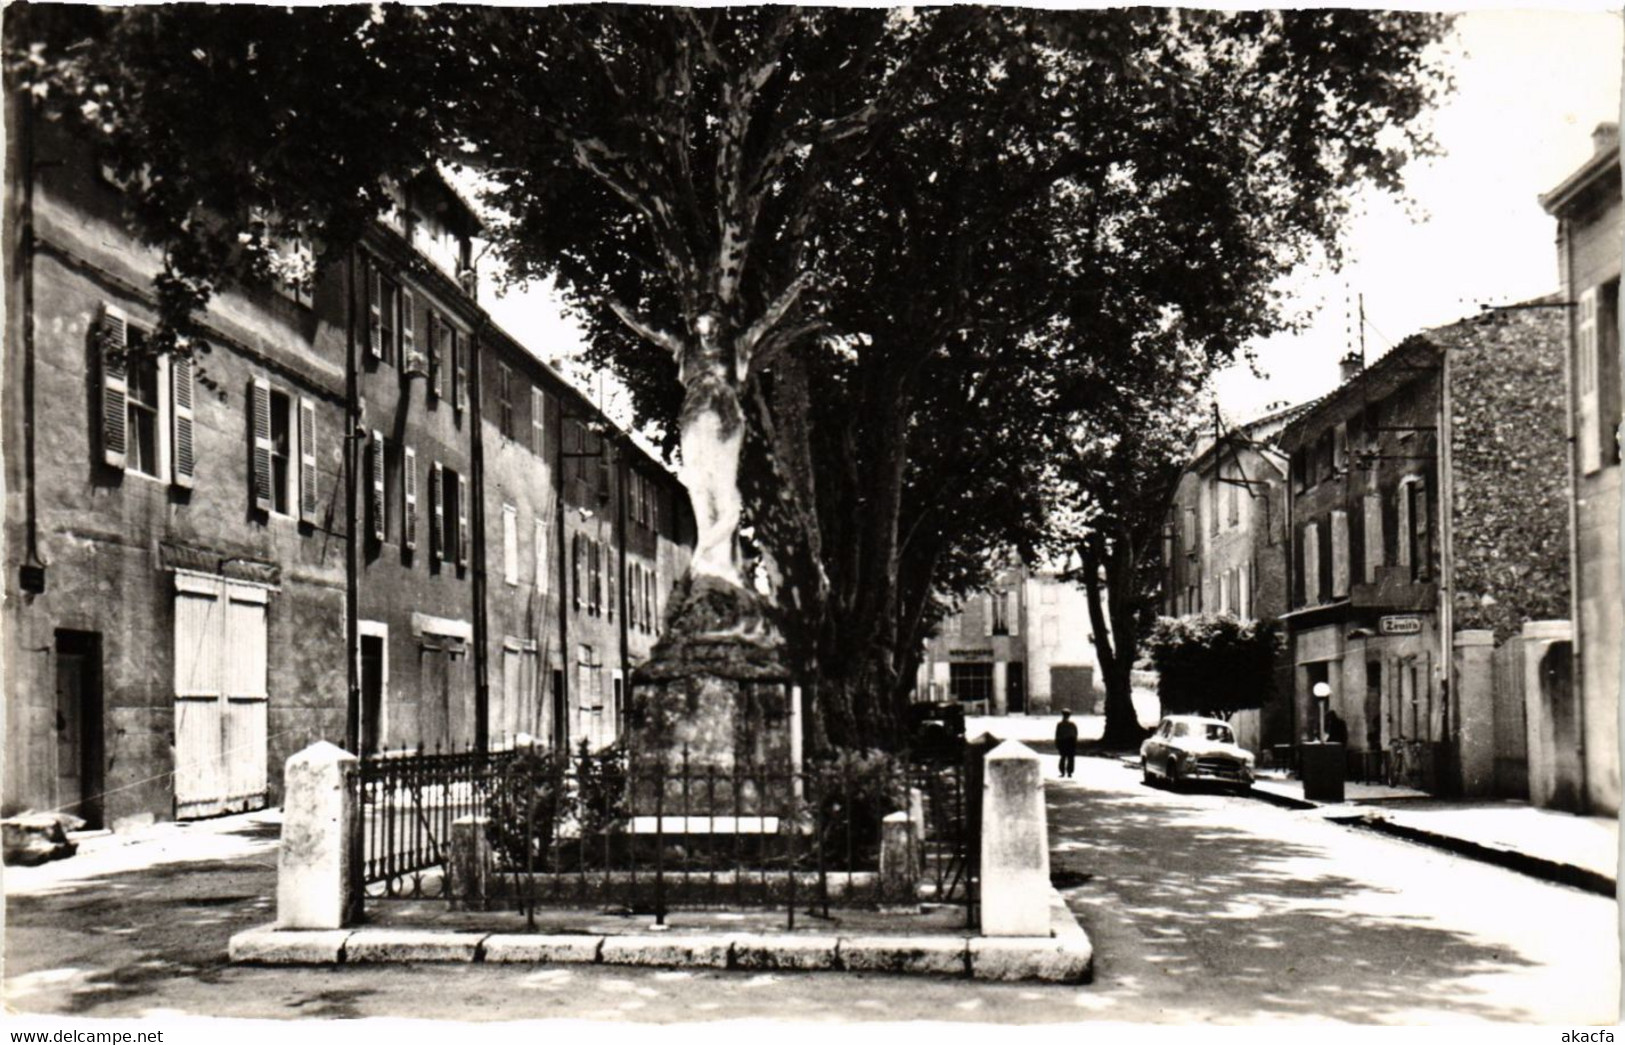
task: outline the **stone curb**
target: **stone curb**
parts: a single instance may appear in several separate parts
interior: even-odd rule
[[[1092,977],[1092,944],[1057,892],[1051,891],[1051,937],[859,936],[772,934],[667,933],[630,935],[499,934],[397,929],[279,930],[272,924],[237,933],[229,942],[232,963],[321,965],[440,962],[487,963],[552,963],[786,971],[837,970],[1086,984]]]
[[[1476,842],[1443,833],[1394,822],[1367,807],[1349,802],[1347,812],[1329,814],[1325,819],[1338,824],[1365,829],[1451,852],[1481,862],[1503,867],[1536,878],[1611,897],[1617,894],[1616,879],[1589,869],[1519,851]],[[1248,793],[1252,797],[1283,807],[1302,810],[1323,809],[1323,804],[1255,787]]]

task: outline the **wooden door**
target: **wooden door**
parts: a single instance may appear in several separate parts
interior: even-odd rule
[[[175,614],[175,817],[184,819],[263,807],[266,799],[268,723],[266,590],[254,586],[230,584],[221,579],[177,575]]]

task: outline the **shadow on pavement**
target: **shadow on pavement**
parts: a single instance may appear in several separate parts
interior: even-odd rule
[[[1317,1016],[1349,1022],[1378,1022],[1426,1007],[1497,1020],[1528,1018],[1471,986],[1451,987],[1473,975],[1531,963],[1405,913],[1377,917],[1345,902],[1353,898],[1399,895],[1340,874],[1304,872],[1329,857],[1327,851],[1273,839],[1214,822],[1212,800],[1144,788],[1136,776],[1129,792],[1050,788],[1052,869],[1060,876],[1094,875],[1090,882],[1065,893],[1091,934],[1098,904],[1129,920],[1144,942],[1145,961],[1162,970],[1155,991],[1182,977],[1196,980],[1184,990],[1232,995],[1238,1014]],[[1146,989],[1139,975],[1114,983],[1114,955],[1097,937],[1097,990]]]

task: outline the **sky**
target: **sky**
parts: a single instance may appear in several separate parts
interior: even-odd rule
[[[1620,14],[1609,10],[1473,10],[1460,17],[1442,52],[1457,87],[1429,117],[1443,155],[1410,164],[1405,173],[1408,202],[1372,191],[1357,197],[1341,272],[1318,266],[1298,272],[1283,287],[1306,328],[1259,341],[1251,346],[1254,361],[1217,374],[1213,391],[1228,422],[1246,421],[1281,403],[1296,403],[1322,396],[1338,383],[1338,358],[1359,347],[1358,307],[1363,298],[1365,351],[1369,362],[1412,333],[1479,312],[1480,304],[1508,304],[1559,290],[1554,222],[1538,204],[1538,195],[1556,186],[1592,154],[1592,131],[1599,122],[1619,119],[1625,35]],[[568,364],[581,345],[580,334],[546,286],[532,285],[485,301],[497,322],[549,362],[556,361],[622,425],[631,421],[624,395],[610,382]]]

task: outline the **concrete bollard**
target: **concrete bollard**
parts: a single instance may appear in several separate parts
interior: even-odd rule
[[[926,828],[924,798],[922,790],[912,786],[908,791],[908,813],[915,850],[916,865],[924,874],[925,858]]]
[[[313,930],[342,928],[355,919],[353,877],[360,870],[352,865],[351,843],[356,814],[355,778],[359,763],[355,756],[326,741],[320,741],[289,757],[285,767],[285,795],[277,880],[277,926],[281,929]]]
[[[488,829],[489,817],[470,815],[458,819],[451,825],[450,846],[446,865],[447,893],[453,909],[464,910],[485,910],[488,897],[489,872],[493,861]]]
[[[984,936],[1048,937],[1050,933],[1050,892],[1047,820],[1039,756],[1019,741],[1004,741],[987,754],[984,765],[981,854],[981,898],[982,932]]]
[[[912,826],[907,812],[899,811],[883,817],[880,858],[880,888],[882,900],[894,903],[909,903],[917,898],[918,874]]]

